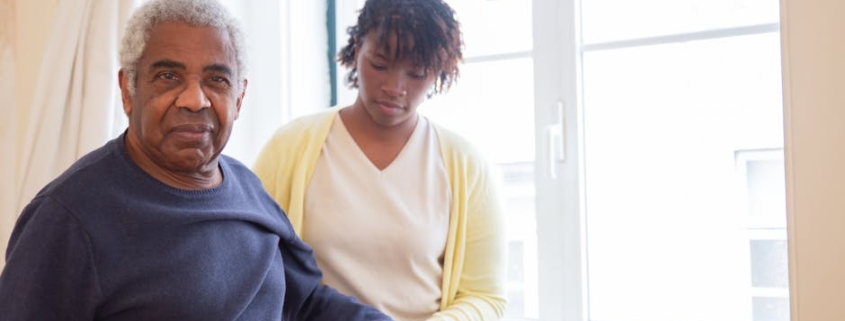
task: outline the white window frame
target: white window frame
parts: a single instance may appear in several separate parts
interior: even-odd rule
[[[537,221],[539,296],[539,320],[587,321],[587,300],[584,203],[584,190],[581,97],[580,93],[581,73],[581,58],[578,46],[580,31],[578,0],[533,0],[535,109],[537,174],[535,178],[537,203]],[[560,130],[562,146],[554,146],[550,142],[558,133],[549,134],[550,130]],[[560,149],[563,155],[558,155],[556,149]]]
[[[786,217],[781,223],[775,223],[770,220],[750,219],[747,226],[749,242],[754,241],[780,241],[787,242],[787,238]],[[777,149],[753,150],[740,150],[736,152],[737,172],[738,176],[741,181],[745,191],[749,191],[747,171],[749,162],[757,161],[776,160],[784,161],[784,155],[782,147]],[[789,288],[751,286],[752,297],[757,298],[770,298],[789,299]]]

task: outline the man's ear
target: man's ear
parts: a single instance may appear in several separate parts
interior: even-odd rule
[[[127,115],[131,115],[132,107],[131,94],[129,91],[128,84],[130,80],[124,70],[120,69],[118,73],[118,80],[121,93],[121,97],[123,106],[124,113]]]
[[[237,120],[239,116],[239,114],[242,104],[243,99],[245,95],[246,90],[248,83],[248,79],[245,78],[242,85],[240,94],[239,95],[236,102],[236,109],[235,118],[233,119]]]

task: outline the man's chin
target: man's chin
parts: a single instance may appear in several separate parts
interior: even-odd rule
[[[218,154],[214,154],[212,150],[195,148],[183,148],[171,154],[166,158],[171,168],[183,172],[196,171],[200,172],[206,170],[205,167],[209,167],[213,169],[216,165],[216,158]]]

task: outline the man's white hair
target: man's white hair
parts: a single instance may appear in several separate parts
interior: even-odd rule
[[[210,26],[227,31],[234,47],[237,69],[238,85],[239,87],[246,75],[244,35],[238,22],[224,6],[215,0],[151,0],[137,9],[127,23],[119,54],[121,68],[129,80],[127,84],[130,94],[134,94],[137,80],[137,67],[150,35],[150,31],[158,22],[173,21],[185,22],[197,26]]]

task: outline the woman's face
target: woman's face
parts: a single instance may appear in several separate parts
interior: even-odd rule
[[[387,45],[378,44],[376,31],[371,31],[362,40],[356,51],[355,62],[358,72],[358,96],[356,104],[364,108],[372,119],[381,126],[392,127],[411,121],[415,121],[417,107],[427,99],[427,94],[433,87],[437,73],[415,64],[410,58],[402,56],[395,58],[396,42],[396,36],[392,35],[386,38]]]

